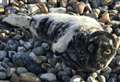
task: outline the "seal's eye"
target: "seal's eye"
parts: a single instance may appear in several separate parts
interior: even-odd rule
[[[111,49],[108,49],[104,51],[104,54],[108,55],[111,54]]]

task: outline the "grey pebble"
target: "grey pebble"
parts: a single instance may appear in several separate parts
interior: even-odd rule
[[[35,54],[36,56],[40,56],[45,54],[45,52],[43,48],[41,47],[37,47],[32,50]]]
[[[0,60],[2,60],[7,56],[7,52],[3,50],[1,51],[0,52]]]
[[[0,80],[3,80],[7,78],[7,74],[4,72],[0,72]]]
[[[26,49],[22,46],[19,46],[17,49],[18,52],[23,51],[21,52],[25,52]]]
[[[50,50],[48,49],[50,48],[48,43],[42,43],[41,46],[42,47],[46,50]]]
[[[19,74],[23,73],[27,73],[29,71],[24,67],[19,67],[16,69],[16,73]]]
[[[52,73],[44,73],[46,74],[41,74],[40,77],[40,79],[46,80],[51,82],[57,80],[56,75]]]
[[[32,46],[33,45],[29,42],[25,42],[24,45],[24,46],[26,49],[30,49]]]
[[[116,82],[116,78],[114,77],[110,77],[112,78],[109,78],[108,82]]]

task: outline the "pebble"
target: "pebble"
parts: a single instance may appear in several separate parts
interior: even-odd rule
[[[115,77],[111,77],[108,81],[109,82],[116,82],[116,78]]]
[[[78,75],[74,75],[70,80],[70,82],[81,82],[82,81],[83,82],[83,79]]]
[[[24,67],[19,67],[16,69],[16,73],[19,74],[28,72],[28,70]]]
[[[7,78],[7,74],[4,72],[0,72],[0,80],[3,80]]]
[[[32,50],[35,54],[36,56],[40,56],[45,54],[44,49],[41,47],[37,47]]]
[[[19,44],[17,41],[12,40],[8,40],[6,48],[6,50],[11,50],[16,51],[17,48]]]
[[[97,73],[95,72],[90,75],[94,78],[98,77]]]
[[[21,46],[20,45],[17,49],[18,52],[22,51],[20,52],[25,52],[26,51],[25,47]]]
[[[46,74],[42,74],[40,75],[40,79],[41,79],[52,82],[52,81],[56,81],[57,79],[55,74],[51,73],[44,73]]]
[[[41,46],[43,48],[46,50],[50,50],[48,49],[50,48],[48,43],[42,43]]]
[[[37,76],[32,73],[23,73],[21,74],[20,75],[20,82],[41,82],[39,78]]]
[[[29,56],[34,60],[32,61],[35,61],[37,63],[41,63],[41,59],[40,61],[37,56],[36,56],[34,52],[30,52]]]
[[[29,42],[25,42],[24,45],[24,46],[26,49],[30,49],[32,46],[33,45]]]
[[[1,52],[0,50],[0,61],[4,59],[7,55],[7,52],[2,50]]]
[[[13,54],[12,61],[15,66],[17,66],[22,67],[26,65],[24,64],[28,62],[23,62],[27,60],[26,59],[29,57],[24,53],[19,52],[17,53],[14,55]]]
[[[66,8],[61,7],[59,8],[50,8],[49,12],[50,11],[52,13],[66,13]]]

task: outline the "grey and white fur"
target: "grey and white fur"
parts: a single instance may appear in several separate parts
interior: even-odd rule
[[[85,32],[83,31],[90,33],[92,33],[96,31],[103,31],[103,29],[99,23],[99,21],[98,23],[95,19],[85,16],[76,16],[65,14],[49,13],[51,14],[45,15],[47,14],[37,15],[33,16],[33,18],[36,22],[34,26],[36,26],[33,28],[37,29],[40,28],[41,30],[41,32],[44,28],[47,29],[46,34],[46,35],[50,36],[54,31],[56,29],[60,30],[65,25],[69,27],[70,28],[67,28],[64,30],[65,32],[64,36],[62,36],[58,39],[56,43],[53,43],[52,48],[54,52],[56,51],[60,53],[64,52],[66,50],[69,43],[72,39],[76,32],[78,30],[82,32]],[[47,22],[43,24],[45,25],[42,26],[43,23],[40,23],[45,21]],[[60,23],[64,25],[58,25],[60,24]],[[49,25],[49,26],[46,25],[50,24]]]

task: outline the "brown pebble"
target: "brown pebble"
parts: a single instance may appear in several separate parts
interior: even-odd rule
[[[84,13],[84,8],[85,10],[86,4],[83,2],[77,2],[76,5],[76,9],[77,13],[82,14]]]
[[[100,19],[100,22],[107,24],[110,24],[111,20],[108,12],[107,11],[103,13]]]

